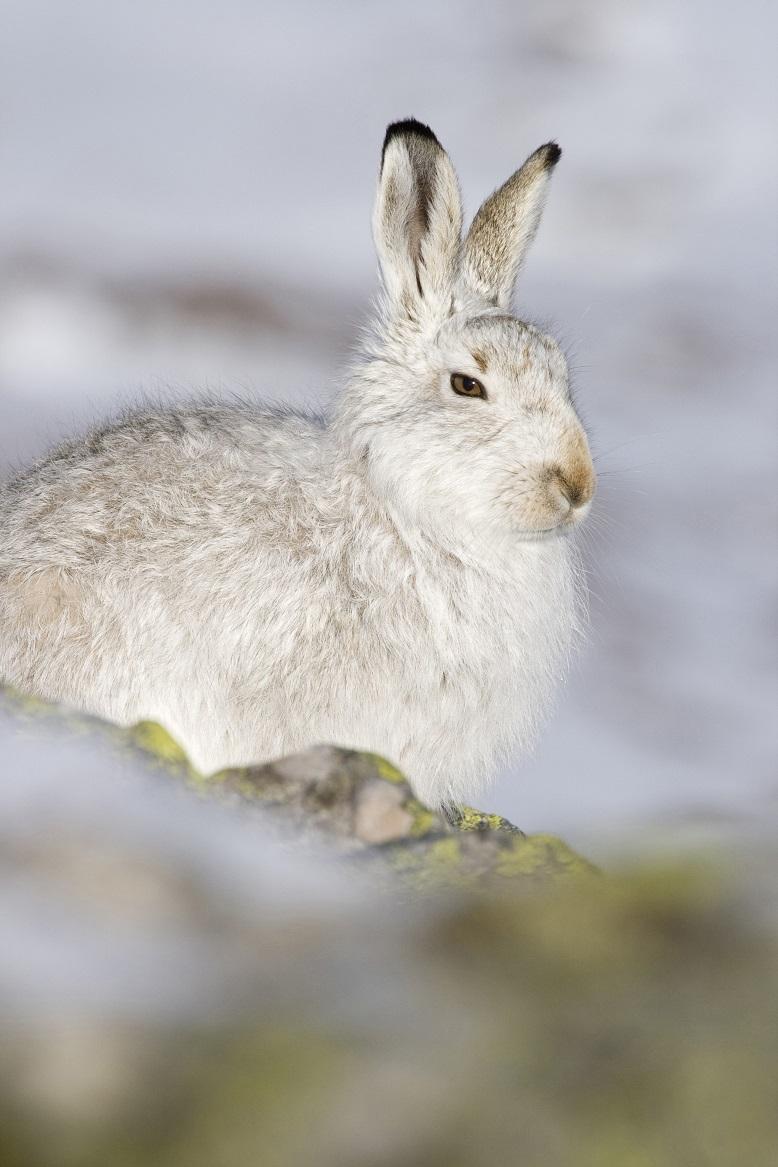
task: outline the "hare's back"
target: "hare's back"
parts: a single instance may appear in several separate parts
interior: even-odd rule
[[[198,406],[191,409],[135,412],[110,427],[95,430],[54,450],[50,455],[0,489],[0,570],[30,569],[41,563],[73,568],[130,561],[165,554],[165,558],[218,545],[238,546],[261,524],[262,511],[273,511],[275,501],[294,492],[299,478],[313,472],[319,452],[321,425],[317,419],[286,412],[260,412],[255,408]]]

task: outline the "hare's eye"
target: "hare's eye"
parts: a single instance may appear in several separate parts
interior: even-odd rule
[[[487,395],[484,387],[481,382],[476,379],[460,373],[452,373],[450,380],[451,386],[454,392],[462,396],[475,397],[486,399]]]

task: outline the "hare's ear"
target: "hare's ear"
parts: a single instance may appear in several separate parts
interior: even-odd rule
[[[416,319],[426,308],[438,312],[450,303],[461,241],[462,211],[457,179],[449,158],[431,130],[414,119],[391,124],[386,131],[373,222],[374,237],[383,280],[392,310]]]
[[[512,176],[483,203],[471,226],[463,246],[461,275],[466,286],[477,295],[502,308],[509,306],[517,274],[538,227],[551,174],[561,154],[560,146],[552,142],[538,148]]]

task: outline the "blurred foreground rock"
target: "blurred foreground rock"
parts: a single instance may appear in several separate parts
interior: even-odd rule
[[[555,836],[543,835],[528,837],[505,819],[464,807],[452,812],[450,820],[419,803],[401,772],[380,756],[324,745],[266,764],[228,770],[206,777],[195,772],[182,749],[158,723],[148,722],[123,728],[4,690],[5,707],[35,734],[42,722],[79,735],[87,734],[105,741],[120,757],[137,759],[147,768],[177,777],[202,796],[239,807],[244,813],[258,812],[265,832],[300,846],[322,844],[338,854],[358,856],[363,866],[415,887],[478,886],[488,877],[542,881],[595,870]]]
[[[775,1161],[778,1033],[775,928],[754,910],[742,878],[724,862],[670,865],[616,876],[600,876],[556,839],[526,838],[503,820],[468,810],[454,826],[415,802],[401,775],[381,759],[328,746],[277,762],[202,778],[163,729],[149,724],[125,730],[6,694],[0,705],[0,1162],[9,1167],[303,1167],[469,1167],[481,1164],[565,1167],[768,1165]]]

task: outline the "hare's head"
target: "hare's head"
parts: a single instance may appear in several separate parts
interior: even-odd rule
[[[539,539],[570,529],[586,514],[596,486],[587,439],[570,396],[566,361],[554,340],[511,314],[510,302],[517,273],[538,225],[549,178],[561,152],[553,142],[540,147],[481,207],[463,240],[460,193],[452,163],[431,130],[414,120],[392,124],[386,133],[374,217],[374,233],[383,281],[379,329],[344,404],[343,420],[364,454],[373,484],[395,507],[421,522],[445,523]]]

